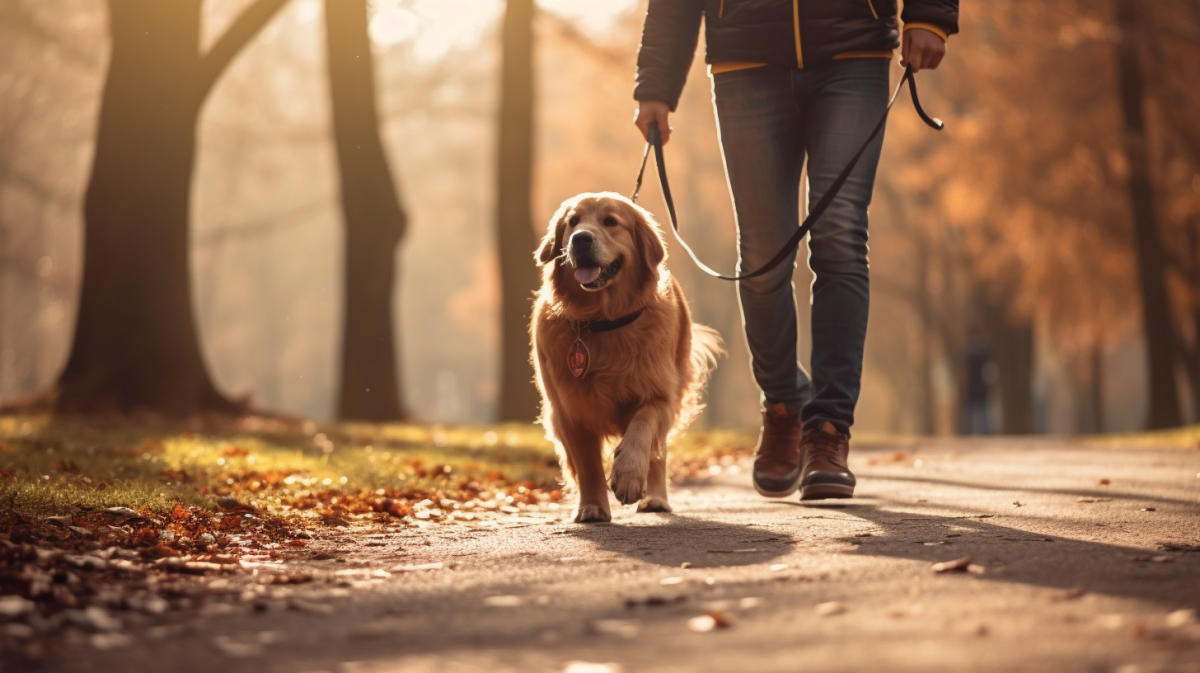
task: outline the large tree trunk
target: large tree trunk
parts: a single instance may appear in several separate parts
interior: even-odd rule
[[[399,390],[393,312],[397,249],[407,225],[380,136],[366,0],[325,0],[326,31],[333,128],[338,163],[345,230],[344,265],[344,309],[338,417],[344,419],[390,421],[405,418]]]
[[[503,46],[498,136],[496,236],[500,254],[501,294],[501,356],[499,421],[533,421],[537,413],[537,395],[532,383],[532,371],[529,361],[528,325],[537,275],[532,259],[535,243],[530,202],[532,187],[533,115],[534,98],[532,54],[534,0],[507,0],[502,39]]]
[[[168,3],[110,1],[112,54],[101,106],[92,173],[85,199],[85,238],[83,280],[73,348],[59,383],[59,408],[74,410],[94,408],[149,408],[168,413],[184,413],[199,409],[226,409],[230,405],[214,386],[202,357],[192,312],[188,252],[190,189],[196,146],[196,125],[199,106],[192,83],[198,74],[200,0],[181,0]]]
[[[207,54],[199,53],[202,0],[109,0],[112,51],[100,112],[92,171],[84,202],[85,230],[83,279],[73,343],[68,362],[57,383],[56,407],[63,410],[147,409],[176,416],[200,410],[233,411],[236,407],[216,389],[202,357],[192,307],[188,252],[190,189],[196,150],[196,124],[203,101],[234,55],[282,7],[284,0],[258,0],[243,12]]]
[[[1150,179],[1143,102],[1144,92],[1136,38],[1136,25],[1139,8],[1134,0],[1115,0],[1115,8],[1120,34],[1116,50],[1119,84],[1119,95],[1124,121],[1123,131],[1126,157],[1129,165],[1129,189],[1137,255],[1139,286],[1142,300],[1144,336],[1148,369],[1148,410],[1146,423],[1150,429],[1181,425],[1182,419],[1174,374],[1172,339],[1174,334],[1164,276],[1165,263]]]

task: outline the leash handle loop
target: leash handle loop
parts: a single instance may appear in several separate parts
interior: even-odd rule
[[[631,199],[636,202],[641,189],[650,151],[653,147],[662,192],[676,240],[696,265],[707,275],[721,280],[736,281],[757,277],[770,271],[790,257],[817,220],[822,216],[839,192],[861,157],[884,128],[890,111],[907,82],[912,103],[921,120],[936,131],[944,130],[944,122],[927,114],[921,105],[917,93],[915,74],[909,65],[892,94],[879,120],[872,131],[820,199],[809,210],[809,214],[777,254],[759,268],[736,275],[725,275],[710,267],[702,261],[682,237],[666,171],[661,135],[657,122],[651,122],[648,128],[647,142]]]

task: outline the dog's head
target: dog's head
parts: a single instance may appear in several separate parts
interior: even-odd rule
[[[550,221],[547,232],[535,254],[536,261],[543,266],[549,265],[550,274],[559,284],[571,284],[585,292],[621,291],[632,292],[655,285],[659,278],[659,268],[666,256],[660,229],[649,213],[622,195],[607,192],[580,194],[564,201]]]

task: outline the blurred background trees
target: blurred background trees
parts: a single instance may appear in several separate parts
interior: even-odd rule
[[[372,52],[368,31],[368,0],[326,0],[324,5],[330,94],[344,226],[342,344],[338,418],[377,421],[401,420],[406,416],[400,398],[394,330],[393,296],[397,280],[395,268],[396,250],[407,229],[407,220],[380,136]]]
[[[531,261],[536,239],[532,227],[534,220],[532,209],[535,92],[533,63],[535,6],[533,0],[506,0],[502,28],[496,172],[496,236],[500,281],[500,353],[498,421],[529,421],[538,414],[537,394],[533,385],[529,354],[530,344],[528,329],[531,311],[531,297],[538,284],[539,275]]]
[[[644,0],[385,0],[323,3],[346,17],[345,54],[359,54],[346,68],[334,67],[334,35],[318,0],[290,0],[239,53],[200,111],[172,113],[186,69],[152,101],[120,115],[146,139],[164,125],[195,128],[195,174],[184,184],[177,168],[154,176],[154,191],[124,222],[143,238],[120,238],[115,250],[172,282],[116,290],[129,269],[105,277],[110,296],[135,297],[90,333],[122,335],[114,349],[141,348],[133,366],[153,360],[148,339],[171,342],[170,366],[190,369],[173,384],[205,397],[197,362],[221,398],[250,396],[256,405],[310,416],[399,417],[454,423],[533,417],[524,323],[533,281],[532,244],[556,205],[572,192],[608,189],[628,193],[642,145],[631,123],[631,80]],[[992,428],[1012,432],[1121,430],[1200,420],[1200,101],[1194,74],[1200,59],[1200,8],[1183,0],[1150,3],[1015,0],[967,4],[943,68],[920,76],[925,105],[947,120],[948,131],[932,135],[901,105],[891,119],[872,212],[873,309],[860,414],[862,430],[949,433],[968,429],[969,391],[981,377],[989,384]],[[102,105],[105,73],[124,54],[108,36],[108,2],[63,0],[64,5],[10,0],[0,10],[0,122],[0,399],[44,391],[68,359],[80,279],[96,269],[81,236],[88,166],[113,156]],[[701,253],[725,269],[733,266],[733,226],[703,64],[696,59],[675,123],[670,166],[684,224]],[[757,410],[732,286],[705,279],[676,256],[671,267],[684,283],[697,319],[723,331],[731,351],[714,377],[706,423],[752,424]],[[167,51],[210,54],[258,3],[253,0],[193,0],[159,20],[188,23]],[[343,360],[358,354],[365,366],[352,388],[397,392],[384,412],[344,411],[342,390],[353,378]],[[126,182],[104,188],[125,195],[145,184],[133,162]],[[349,347],[352,315],[364,331],[375,350]],[[661,212],[657,185],[650,184],[641,202]],[[117,149],[153,155],[161,142]],[[190,185],[190,206],[179,209],[180,184]],[[169,291],[160,311],[138,307]],[[95,360],[108,368],[126,361],[116,354]],[[810,278],[801,264],[797,286]]]

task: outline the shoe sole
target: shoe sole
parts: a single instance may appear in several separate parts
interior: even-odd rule
[[[753,484],[756,491],[762,496],[770,498],[785,498],[795,493],[799,487],[798,480],[797,484],[790,487],[789,489],[781,491],[770,491],[763,488],[756,482]]]
[[[840,484],[822,483],[805,486],[800,489],[800,500],[810,500],[836,498],[853,498],[854,486]]]

